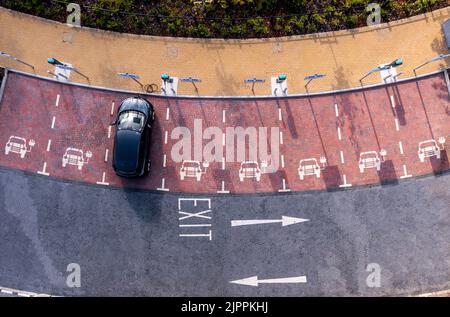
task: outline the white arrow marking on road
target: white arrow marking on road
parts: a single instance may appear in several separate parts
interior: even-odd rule
[[[300,276],[284,278],[270,279],[266,279],[258,280],[258,276],[253,276],[251,277],[238,280],[230,281],[230,283],[252,286],[257,286],[260,284],[269,284],[288,283],[306,283],[306,276]]]
[[[237,226],[254,225],[261,224],[278,223],[282,222],[282,226],[286,226],[298,223],[309,221],[309,219],[298,218],[285,216],[282,216],[282,219],[262,220],[233,220],[231,221],[231,225],[232,227]]]

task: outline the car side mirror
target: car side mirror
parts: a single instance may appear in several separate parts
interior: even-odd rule
[[[117,121],[113,121],[115,122],[110,123],[110,126],[115,126],[117,123]]]

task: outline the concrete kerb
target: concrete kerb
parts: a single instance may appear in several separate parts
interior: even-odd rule
[[[4,72],[4,76],[1,83],[0,90],[0,107],[1,105],[1,104],[3,96],[4,90],[5,88],[8,75],[8,69],[6,68],[4,68],[5,74]]]
[[[362,86],[344,89],[310,93],[291,94],[286,96],[280,96],[276,97],[271,95],[266,95],[254,96],[250,95],[240,96],[209,96],[187,95],[175,95],[167,96],[159,94],[155,94],[136,91],[127,90],[97,86],[90,85],[74,82],[61,82],[56,79],[51,78],[16,70],[10,68],[6,68],[9,72],[13,72],[21,75],[59,83],[61,84],[70,85],[104,91],[141,95],[165,99],[202,99],[225,100],[235,100],[250,99],[254,100],[263,99],[271,100],[295,98],[333,95],[348,92],[352,92],[361,91],[373,88],[386,86],[387,87],[407,82],[425,78],[441,73],[445,76],[448,76],[447,69],[443,69],[425,74],[406,78],[398,80],[392,83],[382,83]],[[449,89],[449,95],[450,93],[450,87]]]

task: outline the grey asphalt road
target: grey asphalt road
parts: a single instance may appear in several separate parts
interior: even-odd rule
[[[62,181],[0,167],[0,286],[53,295],[71,295],[192,296],[343,296],[405,295],[450,288],[450,175],[424,177],[390,185],[352,189],[344,191],[290,193],[286,194],[209,196],[116,189]],[[261,284],[257,287],[233,284],[229,281],[255,276],[261,279],[307,276],[307,284]],[[310,219],[310,221],[283,227],[278,223],[231,227],[231,220],[280,219],[282,215]],[[81,271],[81,288],[70,288],[66,285],[67,267],[71,263],[79,263]],[[381,268],[380,287],[368,287],[366,281],[369,274],[366,270],[368,263],[377,263]],[[178,208],[179,198],[197,198],[212,199],[209,213],[207,201],[181,201],[181,215]],[[187,224],[205,224],[211,227],[179,227]],[[180,234],[198,234],[202,236],[180,236]],[[211,239],[205,235],[211,230]]]

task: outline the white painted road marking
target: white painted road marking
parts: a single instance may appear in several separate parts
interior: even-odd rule
[[[54,129],[56,117],[54,115],[52,119],[51,129]]]
[[[45,162],[44,161],[43,169],[42,171],[38,171],[37,173],[42,175],[49,176],[49,173],[46,172],[47,163]]]
[[[105,153],[105,157],[104,161],[107,162],[108,160],[109,149],[106,149]]]
[[[48,153],[50,151],[51,143],[52,142],[51,139],[48,140],[47,149],[46,149]]]
[[[283,278],[269,279],[264,279],[258,280],[258,276],[253,276],[251,277],[238,280],[230,281],[230,283],[257,287],[260,284],[284,284],[288,283],[290,284],[307,283],[307,281],[306,276],[300,276]]]
[[[168,138],[168,131],[165,131],[165,136],[164,143],[167,144]]]
[[[185,216],[179,218],[180,222],[182,220],[188,219],[192,217],[195,217],[207,219],[211,219],[211,217],[209,216],[203,215],[212,211],[213,210],[209,209],[207,210],[201,211],[196,213],[192,213],[181,211],[179,211],[179,213],[185,215]]]
[[[212,239],[212,232],[210,229],[208,234],[179,234],[180,237],[209,237],[210,242]]]
[[[226,121],[226,111],[227,110],[223,109],[222,118],[223,123],[227,122]]]
[[[404,154],[402,142],[400,141],[399,140],[399,145],[400,153],[403,155]]]
[[[167,167],[166,166],[167,157],[165,153],[163,156],[163,167]]]
[[[283,142],[283,133],[284,132],[280,131],[280,143],[282,146]]]
[[[111,132],[112,126],[109,126],[108,129],[108,140],[111,136]]]
[[[399,123],[397,118],[395,118],[395,122],[396,130],[397,131],[401,130],[399,128]]]
[[[393,95],[391,95],[390,98],[392,108],[395,108],[395,100]]]
[[[282,121],[282,115],[281,108],[278,108],[279,121]]]
[[[0,287],[0,292],[3,293],[11,295],[15,295],[25,297],[52,297],[52,295],[45,294],[41,293],[36,293],[27,291],[23,291],[15,289],[10,288]]]
[[[162,178],[162,184],[160,188],[157,188],[157,190],[164,191],[169,191],[169,189],[167,188],[165,188],[165,178]]]
[[[342,139],[341,135],[341,131],[340,127],[337,128],[338,134],[338,139],[341,140]]]
[[[286,226],[298,223],[310,221],[309,219],[298,218],[294,217],[282,216],[282,218],[280,219],[275,219],[263,220],[259,219],[253,220],[232,220],[231,222],[231,227],[240,226],[253,225],[264,224],[281,223],[283,227]]]
[[[58,107],[59,105],[60,98],[60,94],[57,94],[56,103],[55,101],[55,106]]]
[[[285,155],[281,155],[281,167],[284,168],[285,167],[284,156]]]
[[[115,103],[113,100],[111,107],[110,115],[113,116],[114,113]]]
[[[96,184],[100,185],[104,185],[107,186],[110,184],[106,182],[105,183],[106,174],[107,173],[103,172],[102,177],[102,181],[100,182],[96,182]]]
[[[179,227],[211,227],[211,224],[179,224]]]
[[[334,104],[336,117],[339,117],[338,105],[336,103]]]
[[[224,132],[222,135],[222,145],[225,146],[226,140],[226,136]]]
[[[345,173],[343,176],[343,184],[342,184],[338,186],[343,188],[347,187],[351,187],[352,185],[353,184],[348,184],[347,181]]]
[[[341,162],[343,165],[345,161],[344,160],[344,155],[343,151],[340,151],[340,156]]]
[[[222,181],[221,186],[221,190],[217,191],[217,193],[226,194],[230,193],[229,191],[225,190],[225,183],[226,182]],[[224,163],[224,160],[223,161]]]
[[[225,170],[225,159],[223,156],[222,161],[222,170]]]
[[[170,114],[170,109],[171,108],[167,107],[166,114],[166,119],[168,122]]]
[[[286,182],[284,178],[282,180],[283,188],[277,191],[280,192],[290,192],[291,190],[286,188]]]
[[[404,175],[400,177],[402,179],[412,177],[412,175],[407,173],[407,170],[406,165],[403,165],[403,167]]]

